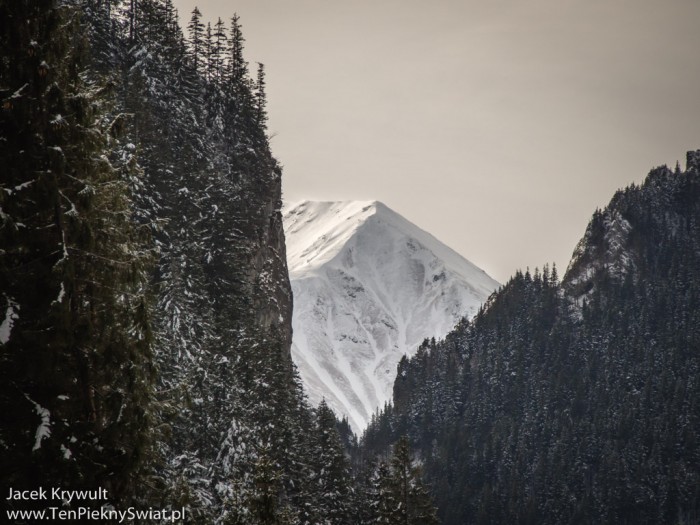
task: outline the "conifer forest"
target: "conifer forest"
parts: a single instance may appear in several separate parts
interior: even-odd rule
[[[0,485],[4,523],[36,523],[50,519],[14,511],[78,512],[78,508],[152,510],[131,523],[168,523],[167,509],[183,509],[179,523],[237,525],[700,524],[700,150],[688,152],[685,168],[654,167],[643,183],[616,192],[608,206],[595,211],[566,271],[551,265],[518,273],[496,291],[472,320],[464,319],[444,340],[426,339],[414,356],[399,362],[392,402],[379,409],[361,437],[325,403],[310,405],[291,356],[293,298],[288,273],[282,217],[282,169],[271,150],[267,126],[266,66],[247,63],[243,23],[236,14],[208,25],[199,9],[178,15],[171,0],[0,0]],[[57,501],[39,490],[66,490]],[[120,522],[112,513],[93,522]]]

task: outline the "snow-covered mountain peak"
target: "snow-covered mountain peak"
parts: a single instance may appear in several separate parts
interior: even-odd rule
[[[285,231],[288,239],[294,237],[294,242],[288,242],[287,257],[290,275],[292,278],[303,275],[329,261],[339,252],[360,226],[381,207],[389,209],[376,201],[304,201],[292,207],[284,213]]]
[[[409,251],[416,251],[418,246],[440,260],[446,269],[468,278],[476,285],[485,284],[479,291],[488,295],[493,291],[493,280],[482,270],[430,234],[409,221],[379,201],[304,201],[291,207],[284,215],[285,230],[287,238],[287,256],[290,275],[292,279],[300,278],[311,273],[329,263],[336,263],[342,266],[351,260],[343,252],[345,248],[350,249],[357,244],[356,238],[368,237],[397,240],[412,240],[406,243]],[[389,248],[376,246],[380,252],[386,252]]]
[[[374,411],[389,400],[397,363],[403,354],[412,355],[425,337],[444,337],[461,317],[473,315],[498,284],[484,272],[429,234],[378,201],[317,202],[305,201],[290,208],[284,215],[288,261],[294,297],[292,353],[312,403],[317,404],[324,398],[337,413],[347,415],[355,431],[361,431]]]

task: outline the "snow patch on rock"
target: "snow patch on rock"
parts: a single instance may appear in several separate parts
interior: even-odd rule
[[[4,320],[0,325],[0,344],[5,344],[9,341],[14,323],[19,317],[18,313],[19,307],[15,302],[8,298],[7,299],[8,305],[6,309]]]
[[[50,411],[31,399],[30,397],[25,394],[26,399],[35,407],[36,414],[40,417],[41,421],[35,432],[35,442],[32,451],[40,450],[43,439],[50,437],[51,433],[50,424]]]

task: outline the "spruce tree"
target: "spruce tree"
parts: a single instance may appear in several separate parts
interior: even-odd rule
[[[244,40],[239,16],[235,13],[231,19],[230,36],[228,46],[229,51],[228,74],[231,90],[235,96],[240,96],[240,92],[245,82],[248,71],[247,63],[244,58]]]
[[[106,488],[111,501],[118,504],[132,499],[150,454],[150,416],[153,380],[145,273],[148,257],[133,221],[128,191],[121,173],[109,161],[112,138],[104,116],[110,91],[85,70],[86,43],[77,7],[48,0],[0,3],[0,72],[3,108],[0,118],[0,156],[3,160],[0,200],[0,291],[13,323],[0,339],[0,409],[4,415],[0,433],[0,469],[3,483],[18,489],[37,489],[40,485],[76,489]]]
[[[267,104],[266,95],[266,90],[265,71],[264,64],[258,62],[257,77],[255,86],[256,88],[256,120],[257,124],[262,130],[266,130],[267,118],[267,113],[266,108]]]
[[[215,66],[214,51],[212,28],[210,23],[208,21],[206,28],[204,39],[204,53],[203,51],[204,59],[204,65],[203,67],[205,75],[205,79],[210,83],[213,79]]]
[[[376,479],[376,484],[378,488],[373,495],[377,499],[371,503],[371,508],[376,509],[375,513],[375,517],[377,525],[395,525],[400,517],[397,513],[397,509],[400,510],[400,502],[397,498],[397,492],[394,488],[391,473],[388,464],[383,461],[377,466]]]
[[[429,494],[422,483],[419,468],[413,466],[408,439],[407,437],[403,437],[395,444],[388,471],[382,471],[380,475],[380,484],[379,523],[383,525],[438,525],[436,511]]]
[[[315,499],[320,514],[328,525],[349,525],[351,491],[348,461],[344,453],[336,426],[336,416],[323,400],[317,410],[317,471],[315,480],[317,495]]]
[[[271,457],[269,448],[263,448],[260,452],[260,456],[255,466],[254,475],[254,482],[255,490],[251,496],[248,506],[251,510],[251,525],[278,525],[279,521],[279,504],[280,474]]]
[[[213,72],[214,79],[219,85],[222,82],[224,74],[224,68],[226,55],[227,41],[226,29],[223,21],[219,17],[214,27],[212,52]]]
[[[189,38],[190,54],[192,58],[192,66],[195,71],[200,72],[204,70],[206,64],[205,57],[205,27],[201,20],[202,14],[196,6],[192,12],[188,26]]]

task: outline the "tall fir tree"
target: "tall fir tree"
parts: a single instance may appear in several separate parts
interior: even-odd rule
[[[256,82],[255,86],[256,90],[256,121],[259,127],[264,130],[266,129],[267,121],[267,112],[266,108],[267,104],[266,86],[265,71],[264,64],[258,63]]]
[[[228,43],[229,48],[228,73],[229,81],[231,90],[234,96],[241,96],[241,90],[244,86],[248,72],[248,65],[244,58],[244,45],[245,39],[243,35],[239,16],[235,13],[231,19],[230,36]]]
[[[345,455],[336,426],[336,416],[323,400],[317,410],[317,453],[315,457],[317,470],[314,481],[316,492],[315,501],[324,524],[331,525],[350,525],[350,509],[352,492],[348,461]]]
[[[211,23],[207,22],[204,38],[204,65],[203,67],[205,80],[210,83],[213,82],[215,65],[213,36]]]
[[[151,452],[151,417],[154,373],[151,360],[146,275],[149,256],[133,221],[128,189],[121,173],[109,162],[113,131],[104,117],[111,89],[97,82],[85,67],[86,43],[77,6],[46,0],[0,2],[0,95],[4,105],[0,120],[0,157],[3,162],[0,197],[0,288],[10,322],[0,340],[0,409],[4,415],[0,433],[0,467],[3,483],[19,490],[50,486],[74,489],[106,488],[113,504],[134,500]]]
[[[189,39],[190,55],[192,59],[192,66],[195,71],[200,72],[205,71],[206,63],[206,55],[205,26],[201,20],[202,14],[196,6],[192,11],[190,21],[188,25]]]
[[[227,42],[228,40],[225,25],[221,18],[218,18],[214,28],[212,48],[213,78],[217,84],[221,84],[223,80],[226,55]]]
[[[430,496],[421,480],[420,469],[413,465],[408,438],[403,436],[395,445],[388,469],[382,470],[380,477],[379,512],[378,523],[382,525],[438,525],[436,511]]]

